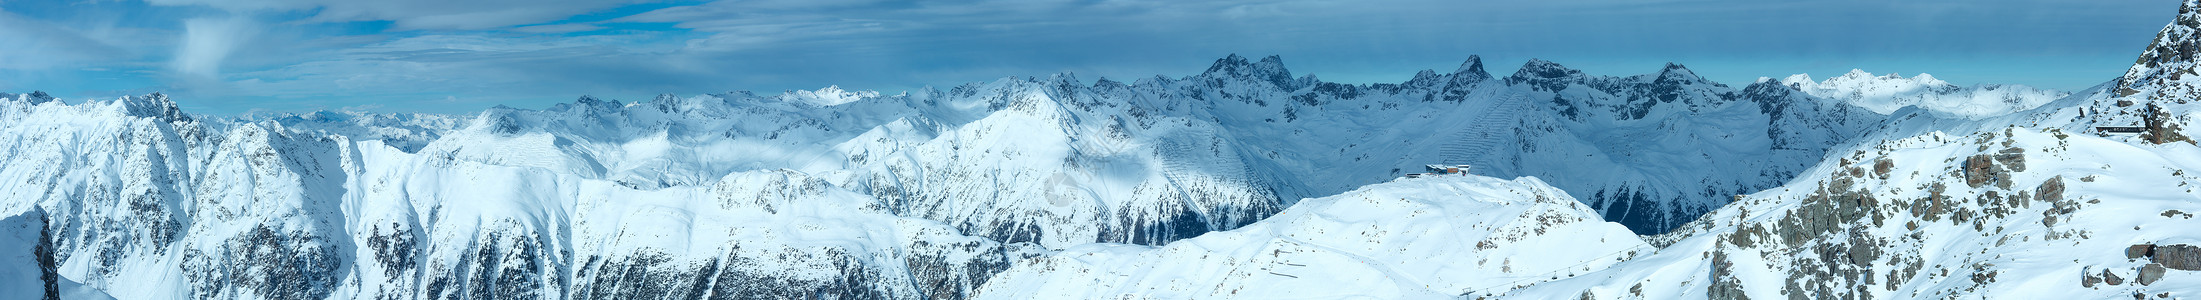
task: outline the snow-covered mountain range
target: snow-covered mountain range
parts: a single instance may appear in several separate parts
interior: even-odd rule
[[[1963,88],[1938,79],[1929,74],[1919,74],[1915,77],[1905,78],[1895,74],[1877,76],[1854,68],[1851,72],[1815,83],[1808,74],[1793,75],[1780,81],[1808,94],[1869,109],[1878,114],[1891,114],[1904,107],[1916,107],[1943,117],[1976,119],[1997,116],[2033,108],[2067,96],[2067,93],[2040,89],[2019,85],[1999,85],[1989,84]]]
[[[2188,211],[2201,211],[2185,170],[2201,153],[2189,139],[2197,90],[2189,86],[2201,4],[2192,1],[2124,78],[2075,94],[2004,85],[1955,86],[1923,74],[1913,78],[1857,72],[1815,83],[1806,74],[1734,87],[1704,79],[1678,63],[1635,76],[1596,76],[1537,59],[1500,78],[1474,56],[1450,72],[1424,71],[1403,83],[1344,84],[1291,74],[1280,58],[1226,57],[1194,76],[1084,81],[1071,74],[1003,79],[891,95],[834,88],[769,95],[738,92],[624,102],[589,97],[539,110],[498,107],[467,116],[338,112],[230,117],[189,114],[162,94],[72,103],[41,94],[0,94],[0,288],[7,297],[353,299],[605,298],[634,299],[827,298],[1253,298],[1294,297],[1899,298],[2029,294],[2043,288],[2077,298],[2190,291],[2197,268]],[[1400,179],[1428,164],[1473,164],[1472,175]],[[2141,126],[2139,134],[2102,132],[2096,126]]]
[[[1654,251],[1606,249],[1627,261],[1608,263],[1561,250],[1543,265],[1578,266],[1528,279],[1531,284],[1489,284],[1487,279],[1436,276],[1433,272],[1393,272],[1382,280],[1326,280],[1334,289],[1377,298],[1657,299],[1908,299],[1931,298],[1964,299],[2178,299],[2201,294],[2201,241],[2193,211],[2201,209],[2201,177],[2186,171],[2201,166],[2201,151],[2188,128],[2201,113],[2186,76],[2197,74],[2192,45],[2201,42],[2201,1],[2185,1],[2179,16],[2123,78],[2051,102],[2007,101],[1999,107],[1966,105],[1966,100],[1896,109],[1884,124],[1835,148],[1823,159],[1780,186],[1751,193],[1670,232],[1642,238]],[[1064,251],[1042,260],[1027,260],[992,280],[981,297],[1063,294],[1171,298],[1235,298],[1235,286],[1306,286],[1311,284],[1252,271],[1277,267],[1257,259],[1220,267],[1194,259],[1129,264],[1119,257],[1167,257],[1190,249],[1276,251],[1263,240],[1215,242],[1205,236],[1139,252]],[[1513,249],[1473,251],[1454,256],[1390,263],[1446,247],[1394,242],[1403,247],[1329,249],[1299,256],[1360,255],[1360,264],[1421,266],[1471,263]],[[1857,75],[1812,84],[1802,75],[1785,82],[1802,92],[1903,90],[1902,86],[1857,88],[1860,77],[1899,82],[1898,77]],[[1445,194],[1424,186],[1460,179],[1441,177],[1400,180],[1347,194]],[[1934,95],[1886,97],[1887,92],[1837,92],[1883,96],[1822,99],[1870,107],[1874,97],[1933,101]],[[1385,232],[1445,231],[1463,226],[1406,224],[1384,227]],[[1515,224],[1535,219],[1502,211],[1483,224]],[[1452,202],[1502,201],[1503,196],[1481,194],[1450,197]],[[1381,242],[1382,232],[1360,231],[1330,234]],[[1435,290],[1434,295],[1397,293],[1399,282]],[[1581,248],[1599,249],[1592,233],[1569,236]],[[1279,216],[1239,231],[1274,231],[1258,225],[1295,219]],[[2002,114],[1960,109],[1965,107],[2013,111]],[[1252,274],[1220,279],[1200,274]],[[1390,213],[1391,219],[1427,213]],[[1333,264],[1339,269],[1365,268],[1352,264]],[[1081,280],[1097,285],[1056,284]]]

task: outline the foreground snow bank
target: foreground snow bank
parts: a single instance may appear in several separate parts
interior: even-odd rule
[[[1122,296],[1163,299],[1180,298],[1432,298],[1491,293],[1601,269],[1654,250],[1620,224],[1601,221],[1592,209],[1532,176],[1508,180],[1477,176],[1445,176],[1401,180],[1373,185],[1334,196],[1304,200],[1280,214],[1239,229],[1214,233],[1157,247],[1116,244],[1092,244],[1071,248],[1051,256],[1024,261],[990,281],[977,295],[985,299],[1091,299]]]
[[[1831,158],[1811,173],[1783,187],[1752,194],[1672,233],[1650,239],[1666,246],[1656,254],[1586,275],[1509,292],[1507,299],[1758,299],[1796,297],[1819,299],[2027,298],[2050,299],[2105,299],[2145,295],[2147,299],[2201,293],[2201,273],[2179,269],[2181,253],[2148,250],[2201,244],[2201,236],[2190,230],[2201,224],[2190,212],[2201,211],[2201,194],[2193,190],[2201,178],[2184,170],[2201,168],[2201,149],[2187,143],[2137,144],[2050,128],[2001,127],[1958,135],[1935,131],[1863,145],[1853,152]],[[2043,114],[2076,114],[2067,110]]]

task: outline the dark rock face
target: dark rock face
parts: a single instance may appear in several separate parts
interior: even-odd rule
[[[677,257],[658,252],[643,251],[636,253],[612,257],[590,256],[577,275],[582,278],[572,292],[572,297],[582,299],[661,298],[666,299],[702,299],[710,292],[711,280],[721,271],[722,259],[715,258],[698,263],[683,264],[676,262]]]
[[[1211,77],[1224,76],[1240,78],[1247,78],[1269,83],[1275,87],[1288,91],[1298,89],[1298,85],[1293,80],[1290,73],[1284,66],[1280,56],[1270,56],[1262,58],[1259,62],[1249,62],[1247,58],[1235,54],[1231,54],[1225,58],[1220,59],[1213,64],[1202,75]]]
[[[1587,76],[1581,71],[1570,69],[1553,62],[1533,58],[1514,74],[1506,78],[1507,84],[1518,85],[1527,85],[1537,90],[1546,91],[1556,91],[1565,89],[1567,85],[1574,81],[1578,81]]]
[[[59,277],[57,273],[57,263],[54,259],[51,241],[52,229],[43,211],[35,208],[29,211],[11,216],[0,217],[0,275],[9,275],[0,277],[0,286],[13,287],[19,290],[0,289],[0,298],[21,299],[59,299]],[[24,282],[31,278],[38,282]]]
[[[2158,264],[2148,264],[2139,269],[2136,276],[2136,282],[2141,285],[2149,285],[2161,279],[2166,271],[2162,265]]]
[[[166,95],[159,93],[153,93],[140,97],[134,97],[123,99],[129,115],[154,118],[166,122],[176,122],[191,121],[190,117],[184,114],[178,106]]]
[[[2134,259],[2145,258],[2162,268],[2193,271],[2201,269],[2201,247],[2183,244],[2163,245],[2139,244],[2126,247],[2125,254],[2128,259]]]
[[[2191,271],[2201,271],[2201,248],[2191,245],[2178,244],[2155,247],[2151,252],[2151,260],[2166,268]]]
[[[913,249],[927,249],[922,251],[913,251],[913,255],[905,260],[923,299],[967,299],[994,275],[1007,269],[1015,261],[1000,248],[976,241],[965,241],[941,243],[920,240],[909,246]],[[951,253],[978,253],[975,258],[957,258]]]
[[[2141,136],[2150,143],[2160,144],[2176,142],[2185,142],[2191,144],[2196,142],[2190,137],[2186,136],[2180,122],[2176,122],[2171,114],[2155,103],[2150,103],[2139,113],[2144,113],[2143,122],[2145,130]]]
[[[2105,279],[2099,275],[2103,273],[2096,272],[2082,273],[2081,287],[2092,288],[2100,284]]]
[[[910,245],[903,265],[874,264],[879,254],[831,246],[807,247],[733,244],[723,256],[700,259],[648,249],[628,253],[587,257],[576,274],[570,297],[584,299],[964,299],[990,276],[1008,267],[1009,263],[1002,249],[995,244],[974,240],[941,243],[921,240]]]
[[[1725,251],[1715,251],[1713,254],[1712,271],[1711,275],[1712,283],[1708,288],[1708,299],[1714,299],[1733,300],[1738,299],[1745,300],[1749,299],[1735,274],[1733,274],[1733,262],[1729,260]]]
[[[55,101],[55,98],[42,91],[34,91],[31,93],[22,95],[6,93],[0,93],[0,101],[11,101],[20,100],[25,101],[29,104],[35,105]]]
[[[53,238],[50,218],[42,210],[36,211],[41,225],[39,240],[32,254],[36,257],[40,273],[39,277],[44,283],[44,300],[58,300],[60,294],[58,286],[60,278],[57,272],[58,264],[56,260],[52,242]]]
[[[806,251],[775,256],[767,255],[741,255],[728,257],[729,265],[740,266],[757,265],[756,259],[770,257],[795,257],[797,263],[812,266],[809,270],[840,270],[821,277],[802,277],[786,275],[775,272],[738,267],[728,268],[715,275],[716,285],[711,288],[713,299],[783,299],[804,298],[841,299],[906,299],[915,297],[914,291],[899,289],[891,285],[876,284],[887,278],[882,269],[864,267],[845,252],[834,248],[818,252]]]
[[[679,257],[646,251],[620,257],[590,258],[589,266],[584,266],[572,297],[583,299],[626,299],[649,298],[678,299],[914,299],[917,295],[906,282],[899,282],[900,277],[890,275],[882,266],[867,265],[853,253],[837,248],[760,247],[730,251],[726,256],[684,264]]]
[[[1963,167],[1966,185],[1976,188],[1986,185],[1993,185],[1999,188],[2008,189],[2012,184],[2009,178],[2011,172],[2021,172],[2026,171],[2024,149],[2016,148],[2007,148],[1996,153],[1975,155],[1966,159]]]
[[[418,263],[416,257],[419,253],[419,245],[417,233],[405,225],[392,222],[388,225],[378,224],[373,225],[370,230],[367,245],[373,254],[376,261],[383,262],[378,266],[387,274],[404,274],[413,269]]]
[[[1860,170],[1848,172],[1857,178],[1844,177],[1808,196],[1800,207],[1775,222],[1742,226],[1733,233],[1721,236],[1728,241],[1721,251],[1763,251],[1767,249],[1795,249],[1800,252],[1779,251],[1792,260],[1779,264],[1792,265],[1786,285],[1780,287],[1784,294],[1809,299],[1827,298],[1838,299],[1870,295],[1865,290],[1886,282],[1888,288],[1895,288],[1896,277],[1907,277],[1905,270],[1915,273],[1917,264],[1905,262],[1918,259],[1881,248],[1888,239],[1869,235],[1864,228],[1886,225],[1883,220],[1901,212],[1888,209],[1892,204],[1883,204],[1870,193],[1857,187],[1853,181],[1866,175]],[[1729,289],[1734,298],[1741,298],[1739,281],[1723,288],[1721,281],[1715,279],[1713,293],[1718,294],[1723,289]],[[1878,270],[1875,262],[1885,258],[1895,266],[1896,270]],[[1992,274],[1975,274],[1977,280],[1992,281]],[[1838,282],[1847,284],[1798,284],[1801,282]],[[1715,261],[1715,275],[1726,271],[1719,271]]]
[[[324,238],[262,225],[223,242],[216,251],[185,250],[183,260],[184,275],[190,279],[193,297],[202,299],[252,297],[271,299],[325,299],[343,276],[337,272],[342,264],[333,246]]]
[[[2140,244],[2130,246],[2124,251],[2128,259],[2137,259],[2149,256],[2155,246],[2151,244]]]

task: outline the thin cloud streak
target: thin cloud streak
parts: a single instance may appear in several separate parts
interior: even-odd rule
[[[536,108],[586,94],[638,100],[660,93],[696,94],[741,90],[769,92],[829,86],[896,91],[1073,71],[1086,80],[1191,75],[1225,54],[1284,55],[1295,72],[1342,82],[1401,82],[1420,69],[1448,70],[1470,55],[1482,55],[1496,73],[1510,73],[1506,65],[1541,57],[1594,73],[1616,75],[1653,72],[1665,62],[1680,62],[1713,79],[1733,83],[1798,73],[1836,74],[1854,68],[1910,73],[1929,72],[1958,83],[2015,83],[2062,89],[2080,89],[2118,75],[2178,4],[2173,1],[1789,1],[1773,2],[1730,0],[1516,2],[1512,1],[1006,1],[982,0],[904,1],[736,1],[680,2],[597,0],[547,3],[499,1],[257,1],[153,0],[124,3],[165,22],[137,22],[115,32],[168,33],[166,37],[124,39],[81,37],[99,22],[11,17],[16,2],[0,2],[0,24],[58,24],[62,37],[0,27],[0,40],[35,46],[24,56],[0,57],[0,61],[64,61],[0,66],[0,88],[96,91],[168,90],[195,112],[230,113],[253,109],[295,111],[381,104],[380,110],[468,112],[497,104]],[[71,74],[55,68],[126,70],[98,74],[130,78],[106,84],[24,75],[39,72]],[[39,7],[38,17],[97,14],[65,8]],[[226,31],[220,20],[264,26]]]

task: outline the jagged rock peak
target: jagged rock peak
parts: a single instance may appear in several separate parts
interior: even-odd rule
[[[144,96],[134,97],[124,97],[121,101],[127,114],[133,116],[155,118],[170,122],[191,120],[169,97],[162,93],[155,92]]]
[[[32,95],[22,94],[16,94],[0,92],[0,101],[26,101],[32,104],[37,104],[42,102],[35,98],[29,97]]]
[[[1433,70],[1425,69],[1418,72],[1406,82],[1402,83],[1404,86],[1416,88],[1431,88],[1436,87],[1444,82],[1445,78]],[[1453,77],[1457,79],[1458,75]]]
[[[1854,80],[1865,80],[1877,78],[1882,79],[1900,79],[1905,78],[1898,73],[1888,73],[1890,74],[1876,76],[1869,72],[1859,69],[1854,69],[1840,76],[1828,79],[1831,80],[1837,79]]]
[[[1662,69],[1660,73],[1685,73],[1688,75],[1694,76],[1693,71],[1689,70],[1686,66],[1677,63],[1671,62],[1667,62]]]
[[[583,95],[571,103],[562,103],[556,104],[545,110],[550,111],[574,111],[591,112],[593,113],[614,111],[626,106],[622,102],[615,100],[604,100],[593,96]]]
[[[1050,75],[1048,79],[1044,82],[1064,86],[1077,86],[1080,81],[1073,72],[1061,72]]]
[[[1432,70],[1425,69],[1418,72],[1408,81],[1408,85],[1424,85],[1436,82],[1439,78],[1439,75]]]
[[[514,114],[518,109],[500,104],[477,114],[468,127],[493,133],[506,135],[518,133],[525,127]],[[568,104],[558,104],[562,108]]]
[[[42,91],[33,91],[32,93],[24,95],[13,95],[2,93],[0,93],[1,98],[16,99],[20,98],[22,100],[34,105],[56,100],[54,97]]]
[[[1669,62],[1668,61],[1659,73],[1659,80],[1686,82],[1696,82],[1705,81],[1702,77],[1696,74],[1691,70],[1680,64]]]
[[[1539,78],[1560,78],[1572,76],[1581,73],[1580,71],[1571,69],[1554,62],[1538,59],[1531,59],[1520,69],[1510,77],[1518,79]]]
[[[575,103],[578,104],[591,106],[610,105],[617,106],[621,105],[617,100],[606,101],[592,96],[584,95],[578,98]]]
[[[1453,73],[1456,75],[1476,75],[1482,78],[1489,78],[1490,74],[1486,71],[1481,58],[1477,55],[1470,55],[1468,59]]]
[[[1507,84],[1526,85],[1540,91],[1559,91],[1572,84],[1582,82],[1588,77],[1580,71],[1567,68],[1556,63],[1539,59],[1531,59],[1518,70],[1504,80]]]
[[[658,109],[662,112],[672,113],[686,111],[688,110],[691,103],[679,97],[675,94],[669,93],[661,93],[653,98],[649,103]]]
[[[1210,78],[1224,77],[1243,78],[1265,81],[1286,89],[1296,89],[1293,78],[1279,56],[1273,55],[1261,59],[1257,62],[1251,62],[1246,58],[1236,54],[1232,54],[1224,58],[1218,60],[1201,75]]]
[[[2151,88],[2167,88],[2171,85],[2186,86],[2193,84],[2183,82],[2186,75],[2196,75],[2196,56],[2201,54],[2201,36],[2197,36],[2197,32],[2201,32],[2201,0],[2185,0],[2182,4],[2178,15],[2172,23],[2166,25],[2123,77],[2119,78],[2118,96],[2129,96]],[[2191,87],[2158,90],[2158,96],[2189,97],[2197,90]]]
[[[1799,84],[1792,84],[1781,80],[1777,80],[1767,77],[1760,77],[1760,78],[1742,89],[1745,96],[1752,99],[1763,101],[1787,98],[1794,94],[1801,92],[1802,86]],[[1808,79],[1808,75],[1799,74],[1795,76],[1806,76]]]

